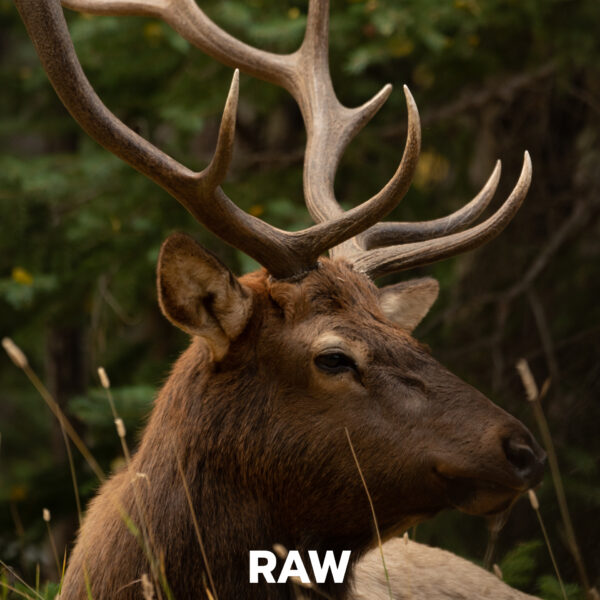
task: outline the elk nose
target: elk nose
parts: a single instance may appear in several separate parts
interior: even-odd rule
[[[541,481],[546,460],[546,454],[536,441],[532,438],[525,439],[521,436],[510,436],[504,440],[503,446],[506,457],[513,467],[517,475],[530,487],[535,486]]]

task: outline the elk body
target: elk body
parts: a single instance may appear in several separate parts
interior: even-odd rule
[[[421,144],[418,111],[407,88],[408,136],[400,167],[380,193],[345,213],[332,193],[335,171],[344,147],[386,100],[389,86],[360,108],[348,110],[335,98],[328,70],[327,48],[328,2],[311,1],[304,43],[291,55],[268,54],[234,40],[208,19],[192,0],[67,0],[63,5],[90,13],[147,14],[164,19],[188,40],[222,61],[286,88],[298,101],[307,129],[304,183],[307,206],[316,224],[301,232],[286,233],[240,211],[221,189],[232,151],[238,88],[237,70],[227,100],[215,156],[204,172],[194,173],[131,131],[103,105],[85,78],[71,45],[59,0],[15,0],[50,79],[70,112],[93,138],[166,189],[211,231],[260,262],[264,269],[237,279],[225,266],[186,235],[174,234],[163,244],[158,265],[158,297],[165,316],[193,337],[190,347],[177,362],[158,397],[131,466],[106,482],[90,506],[69,561],[61,598],[125,599],[142,598],[141,577],[148,573],[160,598],[293,598],[293,585],[249,584],[249,551],[281,544],[305,556],[309,550],[353,551],[346,583],[324,583],[320,590],[339,600],[349,598],[354,564],[374,545],[373,518],[349,440],[364,475],[382,536],[386,539],[451,506],[473,514],[491,514],[503,510],[540,479],[545,455],[524,426],[439,364],[411,334],[437,297],[438,284],[428,277],[378,289],[372,278],[439,260],[477,246],[497,235],[516,213],[529,187],[531,167],[527,153],[518,183],[504,204],[487,220],[471,226],[490,201],[499,181],[499,164],[480,193],[462,209],[445,218],[423,223],[379,223],[399,202],[410,184]]]
[[[449,552],[410,541],[406,544],[400,538],[388,542],[383,546],[390,583],[389,587],[383,572],[379,550],[372,551],[359,562],[355,570],[355,590],[351,596],[352,600],[390,600],[390,588],[393,600],[533,600],[533,596],[521,592],[510,587],[489,572]]]

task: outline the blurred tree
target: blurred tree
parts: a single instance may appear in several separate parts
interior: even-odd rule
[[[600,308],[599,175],[600,73],[597,1],[593,0],[332,0],[331,73],[340,98],[349,106],[359,105],[388,81],[409,84],[422,111],[425,147],[413,188],[391,219],[415,220],[439,217],[461,205],[485,180],[497,156],[504,159],[503,193],[515,182],[523,149],[529,149],[534,159],[534,184],[524,208],[503,236],[479,251],[419,271],[436,275],[443,285],[439,305],[420,331],[444,363],[534,427],[513,365],[520,356],[528,357],[539,379],[553,378],[545,406],[559,452],[569,499],[587,568],[597,582],[600,572],[599,474]],[[187,341],[158,314],[154,288],[154,268],[161,241],[174,229],[188,230],[239,273],[254,269],[252,261],[205,232],[161,190],[89,140],[67,114],[48,83],[11,1],[0,0],[0,224],[0,334],[14,337],[72,417],[79,419],[89,446],[108,470],[119,453],[108,408],[99,391],[94,368],[104,364],[114,382],[116,399],[131,431],[138,429],[168,366]],[[130,126],[192,168],[202,168],[210,158],[231,73],[182,40],[164,24],[148,19],[97,17],[69,13],[70,29],[85,71],[107,105]],[[0,556],[32,579],[37,561],[51,567],[40,510],[47,505],[64,528],[61,545],[71,536],[75,508],[69,475],[49,412],[8,360],[1,359],[0,421],[2,459],[0,503],[10,509],[0,512]],[[309,224],[301,192],[304,133],[298,109],[284,91],[242,75],[236,154],[225,189],[240,207],[280,227],[293,229]],[[405,131],[405,107],[398,91],[346,152],[337,177],[336,192],[347,208],[371,196],[394,171]],[[211,0],[200,4],[216,22],[248,43],[281,53],[295,49],[304,33],[306,0]],[[526,503],[519,503],[500,538],[497,558],[514,549],[506,560],[518,583],[535,592],[537,578],[553,573],[535,520]],[[419,529],[419,537],[479,559],[487,536],[481,521],[450,513]],[[539,494],[565,580],[576,581],[576,569],[563,538],[551,481],[547,481]],[[78,463],[82,496],[88,499],[96,487],[91,472]],[[547,579],[539,579],[543,590],[553,589]]]

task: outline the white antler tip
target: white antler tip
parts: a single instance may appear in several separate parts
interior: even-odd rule
[[[393,89],[393,85],[390,83],[386,83],[383,87],[376,95],[374,99],[380,99],[382,104],[385,102],[390,95]]]
[[[410,90],[407,85],[404,85],[403,88],[408,108],[409,108],[409,112],[413,112],[418,117],[418,108],[413,96]]]
[[[239,92],[239,69],[236,68],[232,77],[229,94],[230,96],[233,95],[237,96]]]
[[[502,166],[501,160],[497,159],[495,163],[494,167],[484,187],[485,190],[488,186],[492,186],[492,194],[494,194],[496,190],[501,176]]]
[[[499,179],[501,174],[502,168],[502,163],[500,159],[497,159],[495,163],[494,167],[488,181],[492,181],[493,180],[497,182]]]
[[[522,173],[521,177],[523,177],[526,182],[528,187],[532,176],[532,163],[530,155],[528,151],[524,151],[524,155]]]

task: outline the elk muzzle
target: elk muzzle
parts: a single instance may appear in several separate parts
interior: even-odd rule
[[[547,455],[524,425],[497,407],[493,408],[506,416],[499,415],[501,423],[494,426],[486,426],[485,421],[474,419],[475,427],[480,427],[480,434],[473,436],[471,442],[466,444],[464,454],[451,458],[447,456],[441,457],[435,462],[434,471],[443,482],[449,504],[467,513],[485,515],[496,513],[506,509],[524,492],[540,483],[542,478]]]

